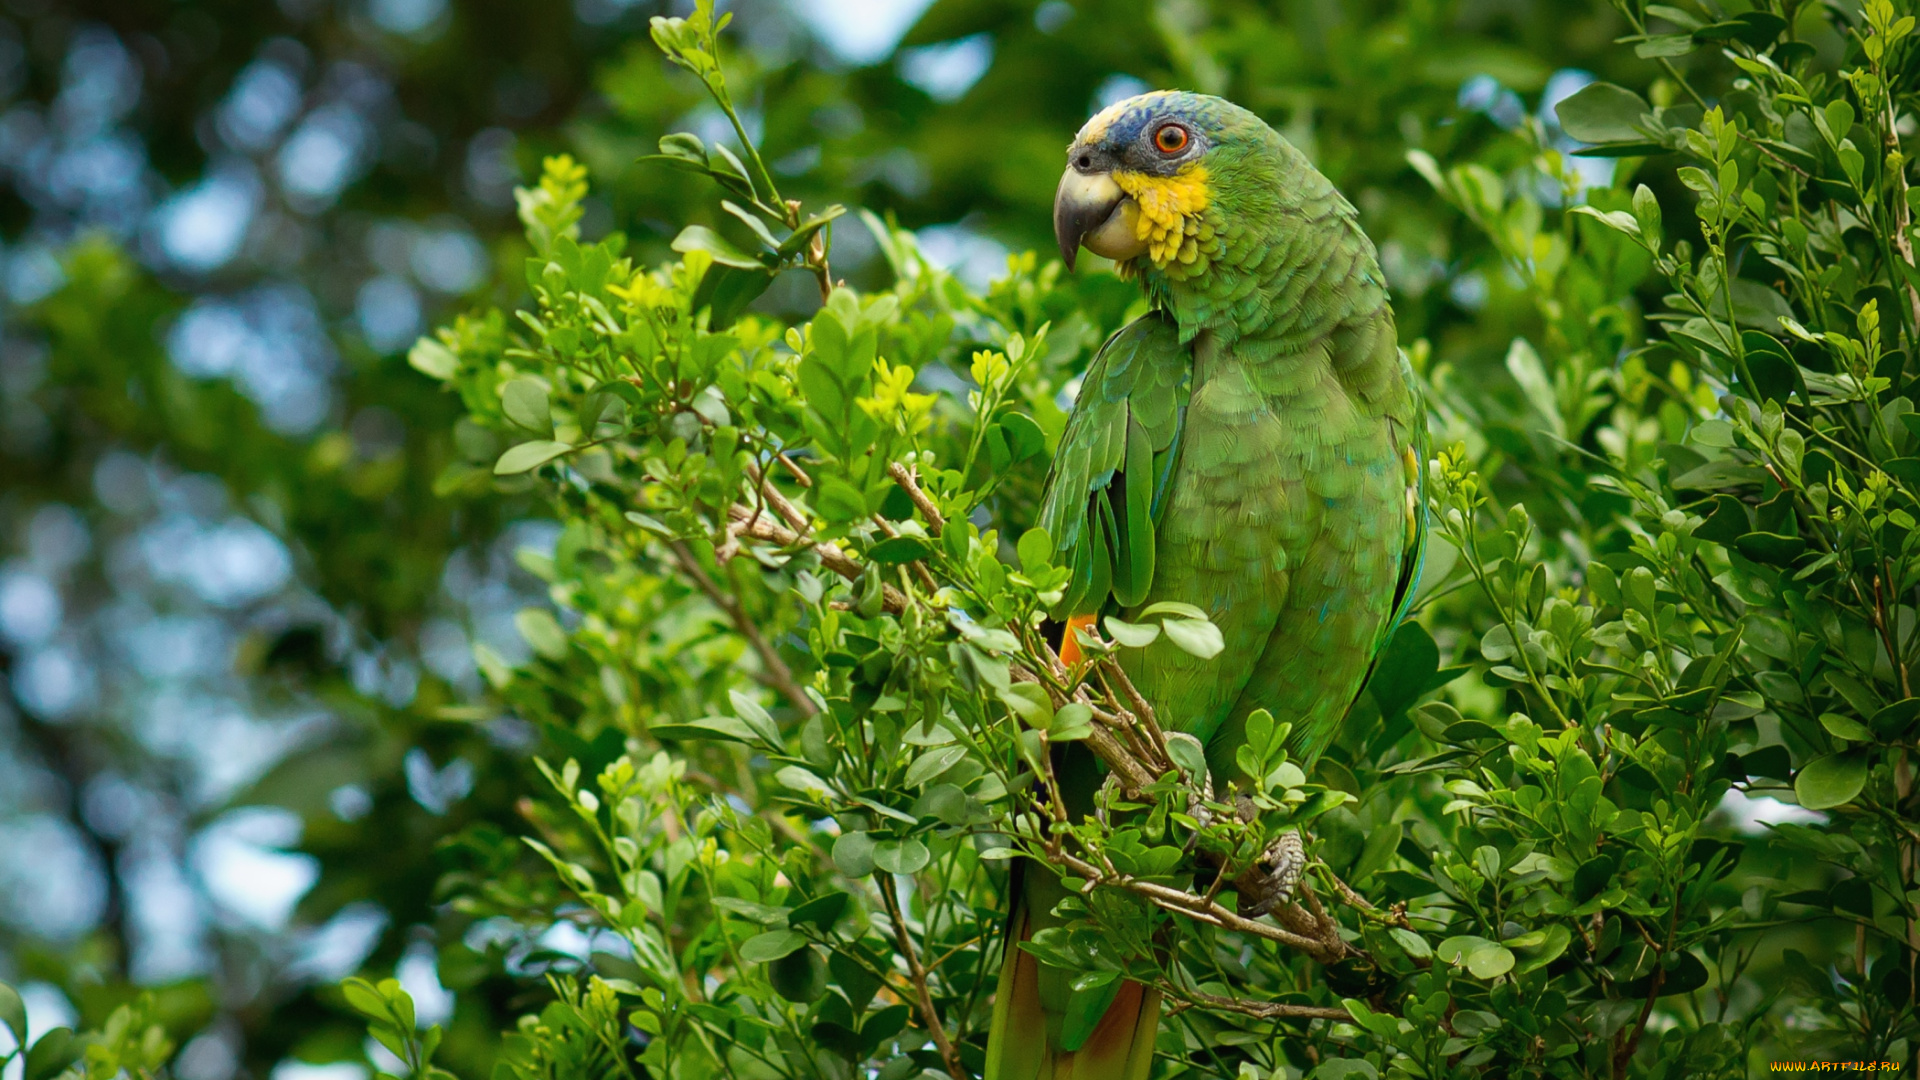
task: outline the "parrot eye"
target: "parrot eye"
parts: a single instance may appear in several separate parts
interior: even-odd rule
[[[1178,154],[1188,146],[1190,138],[1187,129],[1177,124],[1168,124],[1159,128],[1155,133],[1153,139],[1155,147],[1164,154],[1171,155]]]

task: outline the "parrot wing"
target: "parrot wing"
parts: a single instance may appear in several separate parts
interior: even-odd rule
[[[1145,599],[1154,576],[1155,524],[1164,508],[1164,493],[1175,462],[1191,380],[1192,359],[1171,318],[1154,311],[1114,333],[1091,363],[1053,459],[1039,521],[1074,574],[1055,614],[1066,616],[1099,612],[1110,596],[1123,608]]]
[[[1401,378],[1414,399],[1410,422],[1403,428],[1396,423],[1394,433],[1407,473],[1406,520],[1407,542],[1404,548],[1390,616],[1374,646],[1376,658],[1408,615],[1421,578],[1428,534],[1427,467],[1430,451],[1430,441],[1424,400],[1406,355],[1403,350],[1400,355]]]

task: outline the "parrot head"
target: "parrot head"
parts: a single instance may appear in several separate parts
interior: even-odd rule
[[[1055,232],[1065,263],[1072,269],[1081,246],[1127,267],[1143,257],[1156,269],[1175,277],[1192,277],[1203,272],[1222,244],[1220,224],[1257,208],[1234,205],[1263,187],[1245,173],[1279,141],[1272,129],[1249,111],[1217,97],[1182,91],[1155,91],[1123,100],[1101,111],[1086,123],[1068,149],[1068,165],[1057,190],[1054,211]]]

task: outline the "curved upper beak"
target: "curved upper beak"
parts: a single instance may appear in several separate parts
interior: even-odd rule
[[[1084,173],[1070,166],[1064,174],[1057,189],[1053,212],[1056,237],[1064,261],[1070,270],[1075,266],[1078,249],[1083,246],[1097,254],[1118,261],[1135,257],[1145,251],[1147,245],[1138,235],[1139,206],[1107,172]]]

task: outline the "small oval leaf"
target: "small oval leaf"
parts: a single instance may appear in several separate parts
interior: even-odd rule
[[[515,475],[526,472],[550,461],[572,450],[572,446],[565,442],[537,440],[520,444],[509,449],[500,457],[494,468],[495,475]]]
[[[1869,758],[1864,751],[1850,751],[1820,758],[1802,768],[1794,783],[1795,791],[1801,806],[1811,810],[1824,810],[1845,805],[1857,797],[1864,787],[1868,776]]]

